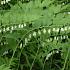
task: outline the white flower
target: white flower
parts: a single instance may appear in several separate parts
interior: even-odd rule
[[[16,24],[14,27],[15,28],[17,28]]]
[[[2,54],[4,55],[8,54],[8,51],[6,51]]]
[[[6,3],[5,0],[3,2],[4,5]]]
[[[21,24],[20,25],[19,23],[18,28],[21,28]]]
[[[65,27],[64,30],[67,30],[67,27]]]
[[[70,14],[70,12],[67,13]]]
[[[26,26],[26,23],[24,23],[24,26]]]
[[[29,34],[29,38],[31,38],[31,34]]]
[[[48,29],[48,33],[50,34],[51,33],[51,29]]]
[[[6,31],[4,27],[3,29],[4,33]]]
[[[6,3],[5,0],[3,1],[1,1],[1,3],[2,5]]]
[[[23,28],[23,24],[21,24],[21,28]]]
[[[68,29],[70,30],[70,25]]]
[[[61,31],[64,31],[64,28],[61,28]]]
[[[51,41],[52,41],[52,38],[48,39]]]
[[[6,0],[7,4],[10,0]]]
[[[3,45],[2,41],[1,43],[1,47]]]
[[[46,33],[46,29],[43,29],[43,33],[45,34]]]
[[[49,56],[50,58],[53,53],[52,52],[48,54],[46,58],[47,61],[49,58]]]
[[[54,40],[57,40],[57,37],[55,35]]]
[[[67,38],[65,37],[67,36],[63,36],[63,39]]]
[[[61,37],[61,41],[63,39],[62,35]]]
[[[4,1],[1,1],[2,6],[4,3]]]
[[[54,29],[53,27],[53,31],[56,31],[55,27]]]
[[[57,37],[57,40],[59,40],[59,37]]]
[[[61,3],[64,5],[65,5],[65,3]]]
[[[57,27],[56,32],[59,32],[59,28],[58,29]]]
[[[50,39],[47,39],[47,42],[50,42]]]
[[[33,36],[36,37],[36,32],[33,32]]]
[[[7,27],[6,30],[9,31],[9,27]]]
[[[20,47],[21,49],[23,45],[23,44],[21,42]]]
[[[0,34],[2,30],[0,28]]]
[[[13,28],[15,27],[11,26],[11,30],[15,29]]]
[[[56,51],[56,53],[59,53],[59,51]]]
[[[25,40],[25,46],[28,42],[28,39],[26,37]]]
[[[67,40],[68,39],[68,35],[66,35]]]
[[[38,29],[38,34],[41,35],[41,31],[39,30]]]

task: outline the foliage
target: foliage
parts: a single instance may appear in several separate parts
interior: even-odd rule
[[[2,5],[0,3],[0,70],[70,70],[70,56],[69,58],[70,50],[70,31],[70,19],[69,21],[70,17],[70,1],[68,0],[12,0]]]

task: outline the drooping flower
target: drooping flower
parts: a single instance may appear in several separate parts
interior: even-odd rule
[[[63,39],[62,35],[61,38],[60,36],[61,40]]]
[[[26,37],[25,40],[25,46],[28,42],[28,39]]]
[[[19,23],[18,28],[21,28],[21,24],[20,25]]]
[[[17,28],[16,24],[14,27],[15,28]]]
[[[56,32],[59,32],[59,28],[58,29],[57,27]]]
[[[66,27],[63,29],[67,31],[69,29]]]
[[[4,33],[6,30],[4,27],[3,29]]]
[[[26,23],[24,23],[24,26],[26,26]]]
[[[38,34],[41,35],[41,31],[39,30],[38,29]]]
[[[33,32],[33,36],[36,37],[36,32]]]
[[[0,34],[2,32],[1,28],[0,30]]]
[[[44,27],[43,31],[44,35],[46,33],[46,29]]]
[[[57,40],[57,37],[55,35],[54,40]]]
[[[15,27],[11,26],[11,30],[15,29],[13,28]]]
[[[67,38],[65,37],[67,36],[63,36],[63,39]]]
[[[23,28],[23,24],[21,24],[21,28]]]
[[[6,29],[8,32],[10,30],[8,26]]]
[[[51,29],[48,29],[48,33],[50,34],[51,33]]]
[[[29,38],[31,38],[31,34],[29,34]]]
[[[70,12],[67,13],[70,14]]]
[[[64,28],[61,28],[61,31],[64,31]]]
[[[56,31],[55,27],[54,29],[53,27],[53,31]]]

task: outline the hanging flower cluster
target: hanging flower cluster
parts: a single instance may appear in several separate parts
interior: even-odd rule
[[[8,32],[12,33],[12,31],[16,29],[21,28],[21,29],[27,26],[25,22],[24,24],[13,25],[1,28],[0,30],[0,34],[1,32],[5,32],[3,33],[10,31]]]
[[[61,32],[65,31],[70,30],[70,27],[67,27],[67,26],[63,28],[52,28],[51,30],[51,28],[47,30],[48,29],[44,28],[40,30],[38,28],[38,31],[32,31],[32,33],[29,33],[28,37],[26,38],[25,39],[25,45],[27,45],[27,44],[33,36],[35,39],[38,35],[41,36],[41,34],[47,35],[46,34],[46,33],[50,34],[49,33],[51,34],[51,32],[57,32],[61,31]],[[53,40],[58,41],[65,39],[68,39],[69,38],[68,35],[57,35],[52,37],[48,36],[51,38],[47,38],[46,41],[48,42],[52,42]]]
[[[2,2],[1,0],[1,5],[8,3],[8,2],[12,0],[3,0]]]

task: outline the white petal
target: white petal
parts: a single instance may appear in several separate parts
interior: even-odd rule
[[[14,27],[15,28],[17,28],[16,24]]]
[[[63,39],[62,35],[61,37],[61,41]]]
[[[53,31],[56,31],[55,27],[54,29],[53,27]]]
[[[65,37],[67,36],[63,36],[63,39],[67,38]]]
[[[4,27],[3,29],[4,33],[6,30]]]
[[[23,44],[21,42],[20,47],[21,49],[23,45]]]
[[[52,41],[52,38],[48,39],[51,41]]]
[[[29,38],[31,38],[31,34],[29,34]]]
[[[0,34],[2,31],[3,30],[0,30]]]
[[[7,4],[10,0],[6,0]]]
[[[6,29],[8,32],[10,30],[8,26]]]
[[[50,42],[49,38],[48,40],[47,38],[47,42]]]
[[[54,40],[57,40],[57,37],[55,35]]]
[[[64,28],[61,28],[61,31],[64,31]]]
[[[48,29],[48,33],[50,34],[51,33],[51,29]]]
[[[67,13],[70,14],[70,12]]]
[[[67,40],[68,39],[68,35],[66,35]]]
[[[11,30],[15,29],[13,28],[15,27],[11,26]]]
[[[56,32],[59,32],[59,28],[57,28]]]
[[[24,26],[26,26],[26,23],[24,23]]]
[[[43,33],[45,34],[46,33],[46,29],[43,29]]]
[[[36,37],[36,32],[33,32],[33,36]]]
[[[23,28],[23,24],[21,24],[21,28]]]
[[[64,30],[67,30],[67,27],[65,27]]]
[[[3,1],[3,5],[4,4],[7,2]]]
[[[2,0],[1,2],[2,6],[4,3]]]
[[[56,53],[59,53],[59,51],[56,51]]]
[[[70,30],[70,25],[68,29]]]
[[[20,25],[19,23],[18,28],[21,28],[21,24]]]
[[[26,37],[25,40],[25,46],[28,42],[28,39]]]
[[[41,31],[39,30],[38,29],[38,34],[41,35]]]
[[[59,37],[57,37],[57,40],[59,40]]]
[[[6,51],[2,54],[4,55],[8,54],[8,51]]]

